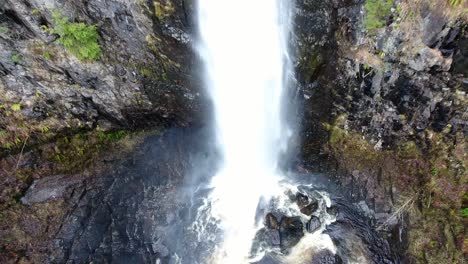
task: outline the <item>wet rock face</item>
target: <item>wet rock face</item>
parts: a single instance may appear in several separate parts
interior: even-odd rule
[[[62,219],[60,224],[51,225],[54,235],[34,238],[46,246],[41,254],[35,253],[37,245],[23,248],[25,258],[35,263],[81,263],[85,262],[106,263],[163,263],[176,260],[175,251],[182,257],[193,260],[198,251],[196,239],[191,237],[190,226],[197,208],[192,208],[193,192],[191,188],[206,180],[215,167],[216,156],[213,147],[200,141],[199,137],[206,137],[206,131],[170,130],[163,135],[150,137],[132,154],[122,161],[114,161],[107,171],[97,175],[57,176],[36,181],[26,193],[23,202],[29,206],[35,207],[58,203],[62,205],[60,209]],[[46,227],[45,222],[39,225]]]
[[[29,188],[25,196],[21,198],[21,202],[26,205],[31,205],[36,203],[40,203],[52,200],[63,198],[66,194],[68,190],[71,186],[75,185],[81,181],[80,176],[58,175],[56,176],[48,177],[34,182]]]
[[[308,223],[307,221],[306,228],[309,233],[313,233],[314,232],[319,228],[320,228],[321,224],[322,224],[319,218],[315,216],[312,216]]]
[[[188,1],[116,1],[112,0],[100,1],[46,1],[40,0],[14,1],[6,0],[0,8],[0,48],[3,52],[0,56],[0,92],[3,96],[0,100],[0,104],[8,109],[15,104],[19,104],[18,119],[32,127],[49,127],[49,133],[57,134],[64,130],[112,126],[136,127],[159,126],[166,124],[186,125],[199,122],[201,110],[201,91],[198,78],[193,71],[195,60],[192,49],[193,13],[193,4]],[[95,61],[80,61],[55,42],[58,36],[48,34],[42,27],[54,27],[54,20],[51,15],[52,10],[58,10],[73,22],[82,22],[89,25],[96,25],[102,52],[100,60]],[[0,128],[9,131],[7,126],[18,125],[18,121],[9,117],[3,109],[0,113]],[[36,138],[32,132],[30,143]]]
[[[319,200],[320,195],[316,192],[305,187],[304,190],[294,193],[290,190],[285,191],[285,197],[287,197],[285,208],[275,208],[275,197],[265,209],[260,206],[259,211],[265,213],[263,220],[264,226],[257,234],[252,249],[254,255],[262,250],[269,249],[278,249],[287,254],[304,236],[308,232],[313,233],[319,229],[322,225],[321,221],[318,217],[323,217],[327,207],[324,201]],[[288,209],[289,206],[296,209]]]
[[[312,197],[307,196],[307,195],[300,192],[298,192],[294,197],[294,195],[289,198],[296,203],[299,208],[301,213],[310,216],[318,209],[319,205],[319,201]]]
[[[341,195],[329,197],[329,201],[325,201],[325,190],[318,186],[314,187],[299,185],[296,191],[288,190],[284,192],[286,200],[279,198],[280,204],[273,198],[268,205],[261,205],[260,211],[265,212],[264,219],[264,227],[258,231],[254,240],[251,253],[252,256],[262,256],[258,263],[276,264],[281,263],[309,263],[313,264],[334,263],[399,263],[399,257],[394,254],[387,241],[378,235],[367,218],[362,215],[356,207],[346,201]],[[311,200],[318,203],[318,209],[310,216],[300,212],[299,205],[308,206]]]
[[[309,39],[318,40],[314,32],[297,26],[299,47],[305,47],[304,53],[309,60],[299,61],[298,77],[304,99],[303,138],[302,156],[309,169],[316,169],[314,165],[317,161],[330,162],[330,166],[338,169],[337,178],[350,192],[357,202],[362,199],[367,201],[376,219],[397,210],[396,205],[406,202],[404,196],[412,196],[416,193],[431,193],[416,195],[421,199],[433,204],[431,208],[422,212],[408,221],[418,227],[427,224],[415,221],[425,213],[430,215],[442,209],[441,204],[458,211],[463,200],[461,192],[448,190],[457,190],[464,184],[459,180],[467,167],[466,161],[452,151],[466,145],[466,137],[468,133],[466,83],[466,31],[461,30],[466,26],[466,15],[456,15],[457,9],[450,6],[444,1],[434,1],[433,5],[424,2],[419,6],[413,6],[407,1],[396,1],[395,11],[385,19],[382,27],[375,30],[367,30],[364,22],[366,18],[365,1],[332,1],[328,4],[322,4],[317,1],[299,1],[315,12],[324,8],[334,15],[329,17],[323,15],[324,22],[317,23],[325,33],[328,26],[335,33],[326,37],[328,52],[318,45],[300,46]],[[421,252],[432,247],[428,244],[421,246],[410,240],[410,254],[400,247],[401,255],[414,255],[407,262],[421,262],[431,259],[435,264],[445,254],[440,251],[427,253],[424,258],[419,257]],[[459,226],[462,222],[456,217],[451,217],[445,212],[421,230],[412,233],[415,242],[436,225],[440,231],[447,228],[441,223],[452,222],[451,227]],[[463,237],[463,233],[453,234],[439,232],[433,239],[446,241],[456,236]],[[457,249],[450,249],[455,260],[463,250],[460,243]],[[446,170],[443,176],[437,171],[430,176],[433,169],[442,164]],[[433,192],[439,193],[440,200],[449,202],[434,202]],[[403,14],[416,13],[419,17],[411,20]],[[428,187],[433,180],[442,182],[436,187]],[[323,52],[328,55],[324,58],[310,55]],[[396,169],[401,163],[406,171]],[[336,126],[343,132],[336,134]],[[396,225],[389,229],[400,230]]]
[[[300,218],[298,217],[284,217],[281,219],[280,228],[281,245],[283,249],[291,248],[297,244],[304,234],[304,227],[302,222]]]
[[[311,262],[306,262],[309,264],[341,264],[343,263],[340,257],[339,256],[334,254],[327,250],[322,250],[324,251],[321,251],[315,255],[313,257],[310,261]]]
[[[199,202],[195,197],[195,187],[206,182],[216,167],[217,156],[214,146],[202,139],[211,138],[206,130],[190,129],[172,129],[159,136],[153,135],[143,140],[139,138],[138,145],[128,152],[97,157],[97,161],[85,171],[73,174],[60,174],[43,178],[37,177],[19,201],[8,204],[2,202],[2,213],[0,220],[0,263],[81,263],[85,262],[106,263],[158,263],[168,263],[169,259],[175,260],[174,251],[182,258],[192,260],[198,257],[197,252],[207,252],[200,249],[203,243],[198,242],[191,229]],[[23,161],[31,162],[29,153],[24,155]],[[40,167],[35,167],[41,173],[49,173]],[[1,195],[8,194],[9,189],[5,188]],[[17,162],[14,158],[13,169]],[[18,171],[22,169],[22,163]]]

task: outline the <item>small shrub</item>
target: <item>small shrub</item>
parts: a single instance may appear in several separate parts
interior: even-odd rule
[[[44,58],[44,59],[49,60],[51,60],[53,56],[51,52],[47,50],[44,50],[42,54]]]
[[[155,7],[154,15],[161,21],[165,19],[172,13],[176,10],[175,9],[173,6],[172,2],[168,0],[165,4],[163,4],[159,2],[154,1]]]
[[[117,141],[121,139],[127,135],[127,133],[123,130],[117,130],[119,131],[109,132],[100,132],[98,133],[98,137],[101,141],[106,142],[112,142]]]
[[[15,111],[20,111],[21,109],[21,104],[17,103],[19,104],[13,104],[11,107],[12,110]]]
[[[98,40],[98,35],[96,25],[87,25],[84,23],[71,23],[68,18],[64,17],[60,11],[53,11],[52,15],[55,27],[51,29],[47,28],[44,29],[50,33],[59,35],[58,43],[63,45],[65,49],[82,61],[87,60],[95,61],[99,59],[101,55],[101,49]]]
[[[0,27],[0,34],[4,34],[8,33],[9,29],[7,27],[1,26]]]
[[[367,14],[365,20],[365,25],[367,30],[371,30],[385,26],[387,18],[391,13],[391,9],[393,6],[394,0],[367,0],[365,7]]]
[[[468,217],[468,208],[464,208],[459,211],[461,211],[461,215],[464,217]]]
[[[17,63],[18,63],[22,61],[22,56],[19,54],[16,53],[12,55],[10,59],[11,59],[12,62]]]
[[[37,16],[41,14],[39,10],[37,9],[32,9],[31,14],[35,16]]]
[[[49,132],[50,128],[47,126],[41,126],[40,129],[43,134],[45,134]]]

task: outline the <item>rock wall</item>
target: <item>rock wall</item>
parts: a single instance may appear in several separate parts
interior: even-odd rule
[[[142,138],[161,131],[164,127],[196,126],[205,121],[205,111],[209,105],[204,99],[198,75],[199,67],[193,49],[193,1],[172,0],[152,1],[137,0],[74,1],[54,0],[1,0],[0,8],[0,263],[45,263],[51,251],[51,246],[69,210],[75,207],[69,197],[81,188],[94,188],[84,182],[93,181],[113,169],[116,162],[134,151],[134,147],[142,143]],[[98,59],[79,60],[59,41],[60,36],[49,30],[57,27],[57,22],[52,15],[58,12],[76,26],[96,26],[101,53]],[[32,197],[24,194],[33,183],[31,190],[39,189],[39,194]],[[133,132],[147,129],[153,132]]]
[[[358,207],[372,218],[376,227],[384,233],[404,258],[403,263],[461,263],[466,250],[466,216],[463,212],[467,205],[466,195],[467,165],[466,147],[467,125],[467,74],[466,69],[467,31],[466,3],[453,6],[447,1],[408,1],[392,1],[388,14],[380,15],[381,21],[369,21],[375,1],[299,1],[300,14],[305,9],[311,8],[313,12],[307,15],[315,19],[299,19],[298,76],[303,88],[304,104],[302,158],[310,170],[315,170],[317,161],[328,165],[327,169],[338,168],[335,177],[343,186],[347,186]]]
[[[16,152],[24,145],[47,141],[51,138],[80,130],[90,130],[99,127],[106,129],[118,127],[131,128],[162,126],[166,124],[185,125],[199,122],[202,107],[199,80],[194,76],[196,59],[192,50],[193,13],[190,1],[123,1],[119,0],[93,1],[47,1],[43,0],[11,1],[7,0],[0,8],[0,93],[4,95],[0,99],[0,153]],[[58,36],[46,30],[57,26],[51,14],[56,10],[72,22],[77,22],[96,26],[99,37],[98,43],[103,53],[98,60],[80,61],[57,42]]]

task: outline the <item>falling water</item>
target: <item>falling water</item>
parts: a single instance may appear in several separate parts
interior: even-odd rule
[[[217,140],[223,156],[223,163],[220,170],[212,181],[213,192],[210,197],[212,216],[220,221],[224,234],[224,241],[215,255],[214,263],[245,263],[256,230],[255,215],[259,200],[277,192],[279,178],[277,169],[279,156],[286,146],[287,138],[287,129],[281,121],[282,95],[284,91],[284,76],[288,66],[287,42],[288,34],[289,9],[287,0],[199,0],[198,13],[201,40],[199,49],[206,68],[205,81],[214,105]]]

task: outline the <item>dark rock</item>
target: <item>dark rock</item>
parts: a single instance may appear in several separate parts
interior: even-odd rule
[[[24,197],[21,198],[21,202],[27,205],[31,205],[36,203],[40,203],[56,199],[63,198],[69,188],[83,181],[84,176],[78,175],[57,175],[37,180],[33,183],[27,191]]]
[[[257,255],[260,251],[269,250],[275,249],[280,247],[281,243],[281,240],[279,231],[270,229],[262,228],[256,234],[252,244],[251,253],[253,255]]]
[[[321,226],[321,222],[319,218],[315,216],[312,216],[308,223],[306,224],[306,228],[309,233],[312,233],[316,231]]]
[[[301,193],[297,193],[296,196],[296,202],[300,209],[301,208],[302,208],[308,205],[309,201],[309,200],[308,196],[305,195]]]
[[[277,219],[272,213],[268,213],[265,217],[265,225],[270,229],[277,229],[279,228],[279,224]]]
[[[189,232],[182,233],[194,220],[194,213],[189,205],[195,198],[183,195],[191,192],[177,192],[186,184],[192,180],[199,183],[208,172],[199,168],[202,167],[209,171],[213,171],[216,154],[206,143],[199,141],[207,131],[173,129],[161,135],[148,138],[127,158],[121,161],[114,161],[112,169],[100,175],[87,179],[76,187],[67,201],[70,212],[65,218],[55,238],[59,242],[50,250],[54,253],[49,256],[50,263],[78,263],[94,261],[96,263],[156,263],[156,258],[163,259],[162,264],[172,261],[173,252],[178,252],[179,256],[191,259],[204,258],[196,252],[205,251],[211,241],[205,236],[203,241],[198,241],[196,235]],[[268,242],[279,245],[279,236],[269,232]],[[187,216],[179,218],[175,215],[177,211],[191,210]],[[186,174],[191,176],[184,180]]]
[[[309,216],[313,214],[318,208],[318,201],[313,201],[306,206],[300,209],[301,213],[302,213]]]
[[[332,216],[337,217],[338,213],[338,208],[337,210],[336,206],[332,206],[326,209],[326,210],[328,214]]]
[[[303,236],[304,234],[303,228],[303,224],[300,218],[298,217],[283,217],[280,224],[280,229],[281,247],[283,250],[287,250],[291,248],[297,244]]]
[[[338,257],[340,256],[335,255],[331,252],[327,250],[322,250],[315,254],[309,262],[306,263],[311,264],[338,264],[343,263],[339,261],[342,260]]]
[[[281,243],[280,236],[279,232],[275,230],[270,230],[266,232],[266,238],[269,242],[272,248],[277,247],[279,247]]]
[[[296,202],[297,199],[295,194],[290,190],[287,190],[287,192],[285,194],[291,202]]]

